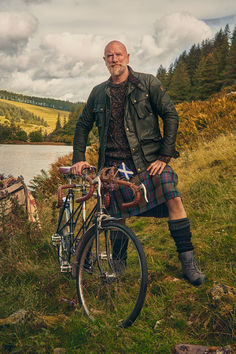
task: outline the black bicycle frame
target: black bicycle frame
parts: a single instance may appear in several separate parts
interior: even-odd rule
[[[80,228],[75,235],[74,234],[75,227],[80,217],[82,212],[82,208],[84,207],[83,203],[80,203],[76,209],[74,209],[74,193],[72,189],[69,189],[65,202],[63,202],[62,211],[59,219],[56,234],[60,234],[66,226],[70,226],[70,230],[72,230],[71,232],[74,236],[73,239],[73,244],[75,244],[80,240],[79,236],[81,233],[85,233],[85,232],[89,227],[97,210],[97,205],[95,205],[84,221],[82,218],[82,223]],[[61,225],[64,212],[67,207],[68,199],[69,201],[71,197],[72,199],[72,211],[68,220],[62,225]]]

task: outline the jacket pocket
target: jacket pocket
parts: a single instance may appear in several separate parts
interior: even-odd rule
[[[101,127],[104,119],[105,107],[103,104],[96,104],[93,109],[93,113],[95,117],[96,126],[99,127]]]
[[[161,147],[161,142],[162,138],[160,137],[154,137],[152,138],[148,137],[150,138],[145,138],[140,140],[140,144],[144,157],[147,162],[152,162],[156,160],[158,156],[158,153]]]
[[[150,115],[153,115],[152,109],[149,98],[149,94],[147,93],[142,93],[142,94],[138,96],[135,98],[131,99],[132,102],[134,107],[137,114],[140,119],[146,119],[144,118]]]
[[[139,115],[136,120],[136,128],[138,136],[140,141],[144,141],[147,143],[151,141],[156,141],[161,139],[161,135],[157,117],[151,113],[147,115],[143,115],[142,118]]]

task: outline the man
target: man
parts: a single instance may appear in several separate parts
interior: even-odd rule
[[[178,124],[178,115],[169,97],[161,85],[160,81],[152,75],[134,72],[128,65],[129,61],[129,55],[124,44],[118,41],[112,41],[105,46],[104,61],[111,75],[109,80],[97,86],[92,90],[82,114],[79,118],[76,127],[74,139],[74,148],[72,172],[80,175],[83,168],[91,166],[84,160],[88,134],[95,121],[99,131],[99,160],[98,165],[99,169],[105,166],[119,166],[123,161],[146,186],[149,202],[126,213],[119,214],[117,201],[112,197],[111,214],[123,218],[133,215],[153,216],[158,217],[169,216],[168,224],[171,235],[174,239],[182,266],[183,274],[192,285],[200,285],[205,279],[205,275],[200,272],[193,254],[193,246],[191,242],[190,222],[184,209],[180,195],[176,188],[177,176],[168,164],[172,157],[178,157],[175,146]],[[163,138],[161,135],[158,120],[159,115],[163,121]]]

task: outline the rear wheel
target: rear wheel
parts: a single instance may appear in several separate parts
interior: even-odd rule
[[[100,271],[96,254],[96,247],[95,226],[91,227],[85,234],[80,246],[80,250],[78,256],[78,263],[76,275],[77,291],[79,301],[88,316],[93,320],[105,320],[124,327],[130,326],[135,320],[139,314],[143,305],[146,293],[147,285],[147,265],[143,249],[140,242],[129,228],[123,225],[114,223],[104,223],[99,233],[99,258],[101,269]]]

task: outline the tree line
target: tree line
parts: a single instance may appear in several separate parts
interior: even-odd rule
[[[167,71],[161,64],[157,71],[157,76],[160,80],[170,96],[175,103],[200,99],[203,100],[227,87],[229,91],[236,90],[236,27],[231,35],[228,24],[223,30],[218,31],[213,39],[203,41],[201,44],[194,44],[190,49],[188,53],[184,51],[175,62],[171,64]]]
[[[28,135],[26,131],[24,131],[19,125],[15,125],[17,124],[11,122],[9,125],[4,124],[0,124],[0,143],[6,143],[27,142],[40,142],[47,141],[47,133],[42,131],[42,127],[37,130],[29,133]]]
[[[51,98],[47,98],[31,96],[9,92],[5,90],[0,90],[0,98],[3,99],[15,101],[45,107],[47,107],[59,110],[70,111],[73,104],[72,102],[68,101],[59,100]]]

